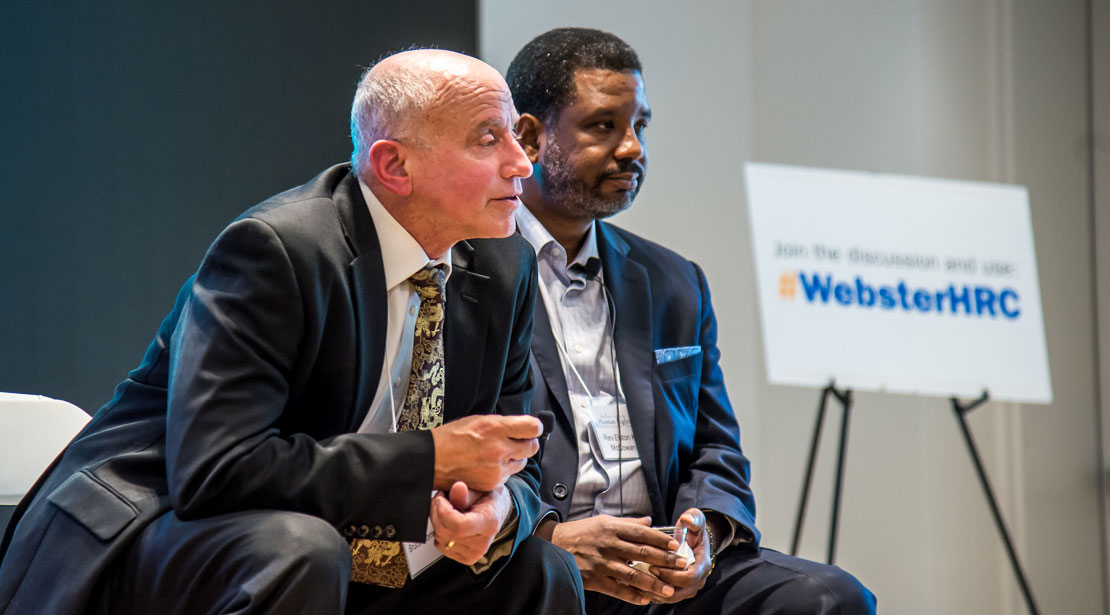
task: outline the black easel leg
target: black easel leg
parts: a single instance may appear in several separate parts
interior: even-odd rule
[[[1029,612],[1033,615],[1039,614],[1033,596],[1022,568],[1017,557],[1011,538],[1002,517],[975,443],[964,416],[967,412],[986,399],[985,395],[981,400],[966,408],[962,407],[956,399],[952,398],[953,408],[981,483],[982,488],[992,511],[996,525],[1005,545],[1010,561],[1024,596]]]
[[[834,389],[832,383],[824,389],[820,399],[811,444],[807,467],[797,514],[791,551],[791,555],[797,555],[798,551],[808,502],[809,492],[812,480],[828,398]]]
[[[851,394],[849,390],[844,397],[838,395],[843,407],[842,421],[840,435],[837,468],[830,525],[830,535],[828,549],[827,564],[834,564],[838,532],[840,506],[841,502],[843,486],[844,465],[846,454],[846,447],[851,407]]]

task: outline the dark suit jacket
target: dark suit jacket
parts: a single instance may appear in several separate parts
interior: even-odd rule
[[[371,403],[382,371],[387,312],[381,251],[371,217],[349,165],[337,165],[300,187],[275,196],[244,213],[217,237],[195,275],[184,286],[144,358],[22,502],[0,568],[0,613],[80,613],[99,575],[147,524],[170,509],[185,520],[251,509],[295,510],[321,517],[341,529],[351,525],[381,528],[397,540],[424,540],[434,466],[431,432],[368,435],[355,433]],[[532,391],[528,360],[535,287],[534,251],[517,236],[504,240],[478,240],[457,244],[447,292],[445,422],[473,413],[525,413]],[[520,516],[517,543],[531,532],[538,509],[538,470],[534,462],[508,482]]]
[[[738,424],[725,391],[716,341],[717,328],[707,283],[701,268],[671,251],[610,224],[599,222],[597,241],[605,282],[616,307],[615,341],[621,379],[652,506],[653,524],[671,524],[690,506],[719,511],[739,522],[738,535],[748,535],[759,542],[754,522],[755,507],[750,485],[749,463],[740,449]],[[531,345],[539,374],[533,412],[549,409],[556,414],[556,426],[543,449],[541,497],[566,519],[577,478],[578,454],[574,420],[568,398],[566,381],[543,301],[536,302],[536,331]],[[656,364],[654,349],[699,345],[702,353],[662,364]]]

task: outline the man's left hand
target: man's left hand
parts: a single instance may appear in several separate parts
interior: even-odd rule
[[[485,555],[512,509],[512,498],[508,490],[503,485],[489,492],[470,491],[464,482],[456,482],[447,494],[439,492],[432,498],[430,516],[435,534],[435,547],[447,557],[465,565],[473,565]]]
[[[683,513],[676,525],[687,527],[686,542],[694,552],[695,561],[684,570],[669,568],[652,567],[651,572],[660,579],[675,588],[674,594],[665,598],[655,597],[654,602],[676,603],[694,596],[704,585],[712,569],[712,560],[708,535],[706,529],[706,514],[698,508],[691,508]]]

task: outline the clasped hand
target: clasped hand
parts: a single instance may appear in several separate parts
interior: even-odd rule
[[[466,417],[440,426],[432,430],[435,448],[435,472],[433,486],[441,491],[432,498],[430,513],[437,549],[449,558],[467,565],[475,564],[488,550],[512,509],[512,497],[504,486],[508,477],[524,468],[528,459],[538,451],[538,438],[543,431],[540,421],[530,416],[479,415]]]
[[[702,588],[712,568],[705,525],[705,516],[699,509],[693,508],[683,513],[677,524],[687,527],[687,542],[695,554],[695,562],[688,562],[674,553],[680,545],[672,537],[650,527],[650,518],[620,518],[603,515],[558,524],[553,531],[551,541],[572,554],[581,573],[585,589],[600,592],[634,604],[647,604],[651,602],[677,602],[693,596]],[[650,574],[636,569],[628,564],[634,560],[650,564]]]
[[[479,561],[488,550],[512,508],[512,498],[504,485],[488,492],[470,491],[464,483],[458,482],[446,493],[438,492],[431,501],[430,517],[435,534],[435,547],[447,557],[465,565],[472,565]]]

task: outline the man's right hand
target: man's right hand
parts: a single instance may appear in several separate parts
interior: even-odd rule
[[[646,604],[652,600],[666,599],[674,594],[675,589],[655,576],[628,566],[629,561],[641,561],[657,567],[670,568],[683,568],[687,562],[672,552],[680,546],[674,539],[659,531],[650,528],[650,518],[619,518],[606,515],[599,515],[581,520],[558,523],[552,533],[551,542],[572,554],[581,573],[585,589],[600,592],[634,604]]]
[[[496,415],[474,415],[444,424],[432,430],[435,450],[435,465],[434,488],[446,492],[457,482],[461,481],[474,491],[491,491],[503,485],[508,477],[524,468],[528,459],[539,450],[538,438],[542,432],[542,423],[534,417],[523,415],[506,416]]]

